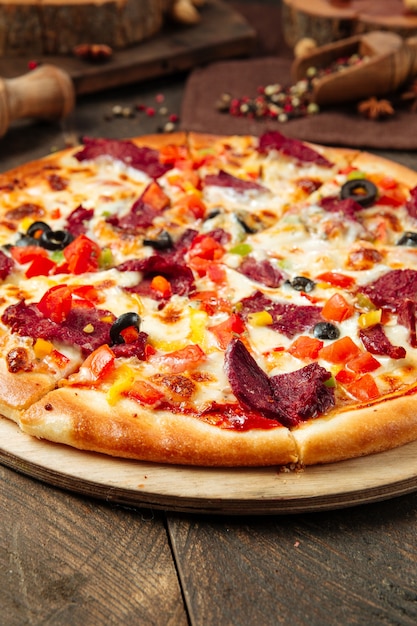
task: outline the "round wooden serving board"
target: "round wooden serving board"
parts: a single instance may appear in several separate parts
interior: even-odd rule
[[[378,501],[406,494],[417,490],[417,442],[380,454],[335,464],[307,468],[302,471],[282,471],[278,468],[241,468],[231,469],[195,468],[146,463],[113,458],[35,439],[21,432],[14,423],[4,418],[0,418],[0,462],[4,465],[54,486],[91,497],[126,505],[184,512],[237,515],[284,514],[329,510]]]

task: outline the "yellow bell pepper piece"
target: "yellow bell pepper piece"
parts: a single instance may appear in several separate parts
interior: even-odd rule
[[[365,329],[380,323],[382,314],[382,309],[377,309],[373,310],[361,314],[358,319],[358,324],[360,328]]]
[[[208,314],[204,311],[199,310],[190,308],[190,331],[189,336],[190,342],[196,344],[203,345],[205,341],[205,337],[208,319]]]
[[[110,405],[115,405],[123,393],[129,390],[132,386],[134,382],[135,378],[135,374],[133,370],[127,364],[123,364],[116,370],[116,377],[114,382],[109,389],[107,393],[107,400]]]
[[[256,326],[267,326],[273,324],[273,319],[271,315],[268,311],[264,310],[264,311],[255,312],[248,315],[248,320],[251,325]]]
[[[39,337],[34,344],[34,352],[37,359],[42,359],[52,353],[54,348],[53,344],[49,341],[45,340]]]

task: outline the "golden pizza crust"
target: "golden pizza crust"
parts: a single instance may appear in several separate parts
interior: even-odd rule
[[[358,153],[352,162],[352,165],[360,170],[362,169],[370,173],[374,172],[384,174],[388,177],[392,178],[411,188],[417,185],[417,173],[409,168],[401,164],[384,158],[365,151],[363,151]]]
[[[55,379],[47,373],[31,372],[12,373],[8,371],[5,361],[0,358],[0,413],[5,416],[14,421],[18,421],[19,413],[44,396],[46,393],[54,388],[56,383]]]
[[[339,147],[323,146],[318,144],[307,142],[303,142],[308,146],[309,146],[316,151],[328,159],[329,161],[341,166],[344,165],[352,165],[355,159],[359,157],[360,152],[353,148],[343,148]]]
[[[258,466],[285,465],[297,461],[297,453],[290,432],[282,426],[268,430],[237,431],[224,429],[210,425],[193,416],[146,409],[132,400],[122,399],[115,406],[110,406],[103,392],[91,389],[78,389],[66,387],[51,392],[27,410],[22,416],[19,424],[23,431],[31,435],[82,449],[104,453],[112,456],[164,463],[207,466]]]
[[[303,424],[292,432],[303,464],[310,465],[330,463],[377,453],[398,447],[417,439],[417,395],[415,393],[408,395],[401,395],[386,398],[366,406],[355,407],[339,413],[321,417]]]
[[[178,146],[187,145],[187,132],[178,131],[171,133],[163,133],[140,136],[127,139],[127,140],[132,142],[139,146],[144,146],[156,149],[157,150],[165,146],[174,145]]]

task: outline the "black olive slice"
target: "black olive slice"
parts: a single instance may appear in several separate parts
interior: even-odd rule
[[[206,216],[206,220],[209,220],[214,218],[221,214],[221,210],[219,209],[213,209],[213,210],[209,212],[210,213]]]
[[[407,231],[406,231],[397,242],[397,244],[395,245],[402,246],[413,247],[417,247],[417,232]]]
[[[36,221],[30,225],[26,232],[26,236],[36,239],[35,235],[39,233],[38,237],[39,239],[40,234],[45,232],[49,232],[53,229],[46,223],[41,221]]]
[[[44,248],[51,251],[56,250],[62,250],[72,242],[73,236],[67,231],[61,230],[54,231],[50,230],[42,232],[39,241],[39,245]]]
[[[112,325],[110,331],[110,337],[112,344],[121,344],[125,342],[120,332],[125,329],[131,327],[135,327],[139,331],[141,319],[137,313],[133,312],[128,312],[119,316]]]
[[[315,287],[316,283],[312,280],[306,277],[302,276],[296,276],[290,283],[293,289],[298,291],[302,291],[307,293],[312,291]]]
[[[353,179],[346,182],[342,187],[340,193],[341,199],[351,199],[355,201],[363,207],[367,207],[371,206],[377,197],[378,191],[374,183],[366,179]]]
[[[327,339],[334,340],[338,338],[340,334],[339,329],[333,324],[329,322],[319,322],[314,326],[313,330],[313,334],[315,338],[322,339]]]
[[[143,245],[150,246],[158,250],[170,249],[173,245],[173,241],[170,234],[166,231],[162,231],[156,239],[143,239]]]
[[[254,234],[257,232],[257,228],[253,225],[251,224],[249,219],[247,216],[243,216],[238,214],[237,216],[237,220],[247,234]]]

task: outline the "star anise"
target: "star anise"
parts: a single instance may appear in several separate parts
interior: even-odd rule
[[[365,117],[369,119],[374,120],[386,118],[392,116],[395,112],[391,102],[385,99],[379,99],[372,97],[359,103],[357,109],[360,114]]]

